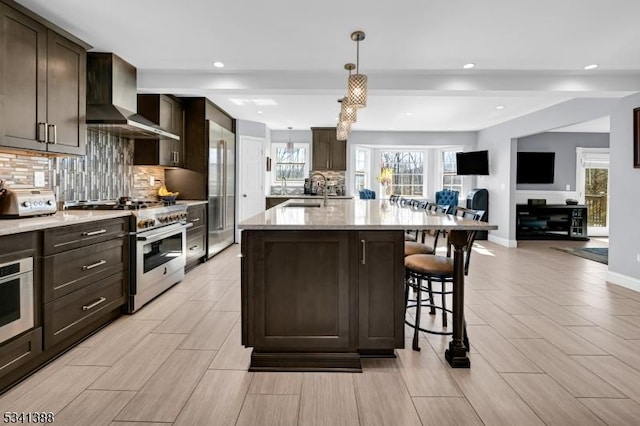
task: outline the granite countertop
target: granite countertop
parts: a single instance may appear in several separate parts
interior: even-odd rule
[[[103,211],[95,210],[88,211],[84,210],[64,211],[59,211],[53,215],[11,219],[4,219],[0,220],[0,236],[40,230],[57,227],[77,224],[115,218],[126,217],[131,215],[131,211],[119,210],[116,211],[112,210]]]
[[[270,195],[267,195],[267,198],[276,198],[297,199],[323,199],[323,195],[298,194],[274,194]],[[337,196],[339,195],[328,195],[327,198],[330,199],[352,199],[354,196],[343,195]]]
[[[196,205],[206,204],[209,202],[206,200],[178,200],[177,199],[176,204],[181,205],[185,205],[189,206]]]
[[[131,215],[131,210],[60,210],[53,215],[8,219],[0,219],[0,236],[40,230],[57,227],[85,223],[107,219],[123,217],[127,217]],[[194,205],[206,204],[207,200],[178,200],[176,204],[189,206]]]
[[[327,208],[322,206],[323,202],[322,198],[314,197],[310,200],[290,200],[244,221],[238,225],[238,229],[257,230],[392,230],[398,229],[495,230],[497,226],[486,223],[438,213],[433,213],[392,204],[387,200],[334,199],[328,198]],[[292,204],[319,204],[321,207],[286,207]]]

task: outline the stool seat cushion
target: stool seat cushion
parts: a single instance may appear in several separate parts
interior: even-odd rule
[[[441,276],[452,276],[454,267],[453,264],[453,259],[448,257],[425,254],[417,254],[405,257],[405,267],[410,270],[417,273]]]
[[[408,256],[418,254],[433,254],[434,252],[433,248],[421,243],[409,241],[405,241],[404,248],[404,253],[405,257]]]
[[[405,241],[414,241],[415,243],[416,239],[415,236],[408,234],[405,233],[404,236]]]

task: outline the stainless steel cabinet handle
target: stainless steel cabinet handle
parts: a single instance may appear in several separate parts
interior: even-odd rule
[[[82,266],[82,270],[89,270],[105,264],[108,262],[105,260],[101,260],[91,265],[86,265]]]
[[[199,249],[200,246],[199,245],[195,245],[195,246],[189,248],[190,251],[193,251]]]
[[[48,124],[47,127],[47,143],[52,144],[56,144],[57,142],[57,130],[56,125],[52,124]]]
[[[105,233],[108,231],[105,229],[100,229],[100,230],[88,232],[82,232],[81,236],[93,236]]]
[[[329,168],[329,160],[327,160],[326,165],[327,163],[327,168]]]
[[[179,152],[176,151],[175,154],[175,158],[176,158],[175,162],[178,163],[179,163],[180,159],[179,161],[180,155],[179,157]]]
[[[89,305],[84,305],[82,308],[83,311],[86,311],[91,309],[103,303],[107,300],[105,297],[100,297],[97,301]]]
[[[200,218],[195,218],[190,222],[196,222],[200,221]]]
[[[47,143],[47,131],[46,133],[47,127],[47,123],[43,122],[38,122],[40,123],[37,123],[38,128],[37,131],[37,138],[38,142],[43,143]]]
[[[366,242],[365,240],[361,240],[362,248],[362,255],[361,264],[366,264]]]

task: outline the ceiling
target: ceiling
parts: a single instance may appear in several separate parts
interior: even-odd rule
[[[399,0],[383,2],[330,0],[314,3],[289,0],[256,1],[166,0],[51,0],[16,0],[95,47],[96,51],[112,51],[139,68],[139,91],[206,96],[236,118],[263,122],[273,129],[334,125],[339,109],[337,99],[345,94],[347,72],[342,68],[346,62],[355,62],[356,43],[350,40],[350,32],[360,29],[366,32],[366,39],[360,43],[360,71],[369,76],[369,100],[353,130],[442,131],[472,131],[482,129],[576,97],[621,97],[637,91],[640,86],[640,31],[636,30],[640,4],[637,0],[539,0],[534,2],[458,0]],[[582,67],[596,62],[600,67],[587,72]],[[475,62],[475,69],[462,70],[463,63]],[[213,61],[223,61],[225,68],[213,68]]]

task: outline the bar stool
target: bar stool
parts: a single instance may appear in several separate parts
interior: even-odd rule
[[[421,307],[430,307],[430,314],[434,315],[437,308],[441,310],[443,327],[447,328],[447,313],[454,313],[446,307],[446,296],[452,293],[452,287],[454,266],[452,257],[446,256],[440,256],[433,254],[413,254],[405,257],[406,278],[405,283],[405,303],[406,309],[416,308],[415,317],[415,323],[411,323],[405,317],[405,323],[414,328],[413,349],[419,352],[418,337],[419,331],[440,335],[451,335],[451,332],[431,330],[420,327]],[[472,248],[476,235],[476,230],[468,233],[464,254],[464,272],[467,276]],[[463,217],[474,220],[481,220],[484,216],[484,211],[465,209]],[[409,289],[413,289],[416,294],[416,299],[409,299]],[[441,306],[435,303],[434,295],[441,295]],[[439,290],[433,288],[433,281],[439,282],[441,286]],[[422,292],[428,292],[428,300],[422,300]],[[468,350],[468,339],[466,335],[466,325],[463,325],[465,330],[465,344]],[[427,285],[422,284],[426,281]]]

